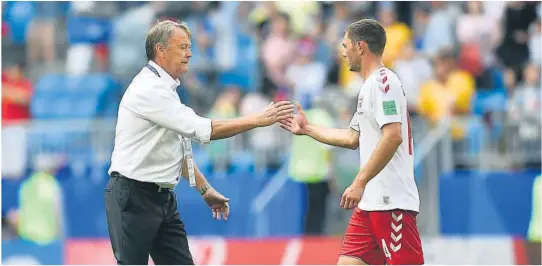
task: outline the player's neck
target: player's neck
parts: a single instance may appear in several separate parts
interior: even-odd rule
[[[382,62],[381,58],[367,58],[363,65],[364,66],[361,71],[360,73],[363,80],[367,80],[368,77],[377,69],[385,65]]]

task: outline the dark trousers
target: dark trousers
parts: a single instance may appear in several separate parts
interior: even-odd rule
[[[152,258],[154,263],[158,265],[193,265],[194,263],[189,249],[187,237],[183,222],[181,221],[177,206],[176,196],[172,190],[160,190],[156,184],[140,182],[121,176],[117,173],[113,173],[105,190],[105,200],[108,228],[113,252],[118,264],[139,265],[148,264],[149,254]]]
[[[319,235],[323,234],[326,215],[327,203],[327,199],[330,191],[328,181],[323,182],[306,184],[307,194],[307,209],[305,217],[305,229],[304,231],[305,235]]]

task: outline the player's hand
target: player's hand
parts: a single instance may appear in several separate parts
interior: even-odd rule
[[[225,197],[213,188],[209,188],[203,196],[204,201],[210,206],[213,214],[213,218],[219,220],[221,219],[221,215],[224,220],[228,219],[230,209],[229,208],[229,201],[230,199]]]
[[[294,105],[289,101],[280,101],[276,103],[271,102],[260,116],[258,120],[258,124],[262,127],[271,125],[279,121],[293,117]]]
[[[308,125],[308,121],[302,108],[299,102],[297,102],[296,105],[297,111],[298,109],[298,114],[294,115],[293,117],[278,121],[280,122],[281,129],[282,128],[286,130],[287,130],[296,135],[303,135],[307,134],[306,127]]]
[[[352,184],[345,190],[342,196],[340,204],[340,207],[348,210],[353,208],[357,206],[361,199],[364,189],[364,187],[360,186],[357,184]]]

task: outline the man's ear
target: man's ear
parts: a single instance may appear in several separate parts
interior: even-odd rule
[[[364,48],[364,43],[363,41],[359,41],[357,42],[358,48],[360,51],[360,55],[363,55],[365,49]]]
[[[160,44],[156,44],[156,49],[159,55],[163,55],[165,51],[165,50],[164,46]]]

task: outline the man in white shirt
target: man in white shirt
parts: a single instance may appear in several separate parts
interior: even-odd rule
[[[413,143],[407,106],[407,101],[400,81],[395,73],[383,66],[382,55],[386,42],[386,35],[382,26],[375,20],[363,19],[348,26],[343,41],[344,50],[343,57],[347,60],[351,71],[360,72],[364,81],[358,97],[357,109],[352,118],[349,129],[336,129],[321,127],[309,124],[299,103],[297,107],[300,114],[281,122],[281,127],[298,135],[307,135],[321,142],[331,145],[354,149],[361,145],[360,152],[360,170],[352,184],[345,191],[339,205],[347,210],[355,207],[344,237],[338,264],[424,264],[424,258],[416,222],[416,217],[419,210],[419,197],[413,171]]]
[[[179,176],[184,176],[196,188],[210,208],[215,219],[227,219],[229,212],[228,199],[213,189],[194,163],[191,150],[190,140],[208,143],[212,140],[227,138],[254,128],[268,126],[282,119],[292,117],[293,105],[287,101],[270,104],[263,113],[229,120],[213,120],[199,116],[189,107],[182,104],[176,91],[180,83],[178,77],[187,72],[191,51],[190,32],[186,24],[169,21],[162,21],[154,26],[147,34],[145,46],[148,63],[134,78],[124,94],[120,104],[116,129],[115,144],[109,171],[111,178],[105,190],[105,202],[108,226],[112,248],[118,264],[147,264],[150,254],[155,264],[175,264],[179,265],[194,264],[189,248],[185,230],[178,211],[176,197],[172,190],[179,181]]]

